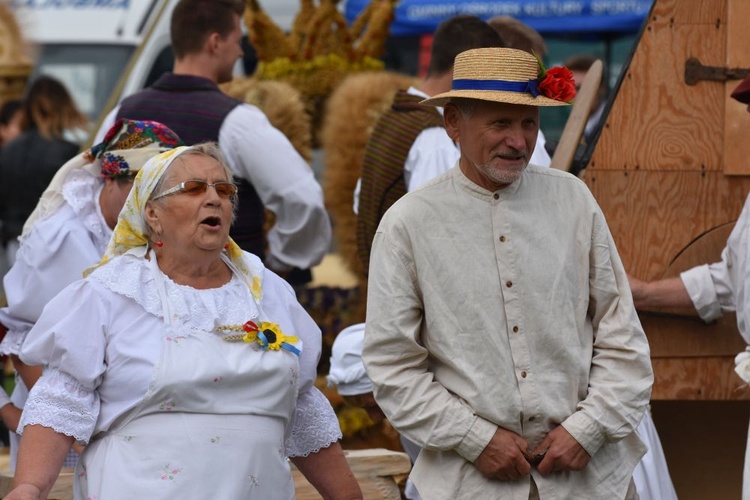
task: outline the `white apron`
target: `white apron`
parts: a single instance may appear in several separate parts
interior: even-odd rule
[[[296,375],[299,370],[298,356],[284,350],[264,351],[255,343],[222,341],[222,333],[201,331],[188,326],[172,323],[163,276],[152,257],[152,266],[164,312],[164,329],[162,333],[162,352],[143,401],[109,430],[96,436],[83,453],[76,469],[75,498],[91,500],[132,499],[294,499],[294,487],[284,449],[285,432],[290,423],[297,397]]]

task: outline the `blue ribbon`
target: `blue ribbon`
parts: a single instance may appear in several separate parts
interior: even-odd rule
[[[281,348],[299,356],[301,354],[300,350],[288,343],[284,342],[283,344],[282,342]]]
[[[281,343],[281,348],[299,356],[301,355],[301,351],[297,348],[286,342]],[[257,336],[260,342],[259,342],[262,348],[265,349],[268,347],[268,342],[267,338],[263,332],[258,331]]]
[[[266,348],[268,346],[268,342],[267,338],[263,332],[259,331],[258,330],[257,336],[260,341],[261,342],[259,342],[262,348]]]
[[[453,80],[452,86],[452,90],[479,90],[504,91],[522,93],[529,93],[536,97],[540,94],[538,87],[538,79],[529,80],[528,82],[520,82],[500,80],[487,80],[465,79]]]

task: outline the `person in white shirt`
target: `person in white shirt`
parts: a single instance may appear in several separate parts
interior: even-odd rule
[[[576,96],[571,73],[566,68],[541,72],[536,59],[525,51],[501,47],[468,50],[456,57],[452,90],[427,100],[424,104],[445,107],[446,132],[461,144],[461,158],[455,168],[398,200],[384,215],[374,239],[370,267],[363,358],[377,402],[395,428],[422,448],[410,477],[423,497],[465,499],[488,498],[637,498],[631,472],[647,449],[634,431],[648,405],[653,379],[648,343],[633,306],[625,272],[600,207],[583,181],[568,173],[528,164],[539,129],[539,106],[564,106]]]
[[[648,282],[628,276],[636,308],[644,310],[654,310],[666,308],[694,308],[704,321],[712,321],[727,312],[736,311],[738,329],[745,342],[750,345],[750,255],[750,196],[748,196],[741,213],[722,253],[721,261],[694,267],[685,271],[678,277]],[[743,381],[750,384],[750,346],[745,351],[737,355],[735,359],[736,366],[735,370]],[[747,106],[750,113],[750,75],[733,90],[732,97]],[[745,457],[742,500],[750,500],[750,438]]]
[[[109,241],[119,213],[132,186],[133,178],[147,160],[159,153],[181,144],[180,138],[164,125],[154,122],[120,120],[110,130],[102,142],[70,160],[58,170],[24,226],[20,239],[20,246],[15,263],[4,279],[8,305],[0,310],[0,322],[9,329],[0,346],[0,353],[11,356],[17,373],[15,386],[11,399],[0,390],[0,416],[8,428],[15,432],[30,389],[42,374],[42,366],[27,366],[17,357],[28,333],[37,321],[47,303],[66,286],[82,277],[83,271],[100,260]],[[15,469],[18,440],[16,433],[11,432],[10,470]],[[78,454],[71,452],[65,462],[65,467],[74,467]]]
[[[213,140],[218,143],[238,183],[240,203],[236,221],[232,228],[232,238],[244,249],[261,257],[269,267],[284,275],[295,268],[305,270],[319,263],[329,250],[331,239],[331,227],[322,192],[311,168],[282,133],[273,127],[259,108],[225,95],[217,85],[231,80],[234,64],[242,54],[240,42],[243,36],[240,24],[245,5],[242,0],[181,0],[174,8],[171,20],[170,35],[175,56],[173,71],[163,75],[150,87],[128,97],[107,115],[100,130],[100,136],[117,117],[160,121],[178,133],[187,145]],[[274,223],[265,235],[266,209],[275,215]]]

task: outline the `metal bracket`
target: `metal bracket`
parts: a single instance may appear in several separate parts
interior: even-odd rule
[[[734,80],[740,80],[750,75],[750,68],[732,68],[709,66],[705,66],[697,58],[690,58],[686,60],[684,78],[686,84],[691,86],[703,80],[719,81]]]

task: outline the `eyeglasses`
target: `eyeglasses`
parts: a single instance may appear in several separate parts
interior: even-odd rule
[[[177,193],[184,193],[193,196],[204,194],[210,186],[214,188],[219,196],[223,198],[230,198],[236,195],[238,189],[236,185],[227,181],[221,181],[213,183],[209,183],[205,181],[195,180],[190,180],[182,182],[152,198],[154,200]]]

